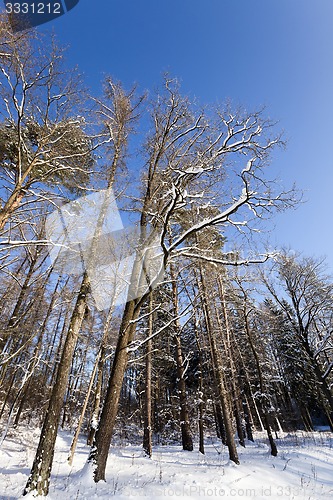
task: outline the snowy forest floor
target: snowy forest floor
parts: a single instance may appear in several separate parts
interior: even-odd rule
[[[216,440],[207,440],[205,456],[196,451],[186,453],[178,446],[159,446],[154,448],[152,460],[143,456],[141,447],[129,444],[111,447],[107,468],[107,482],[94,483],[91,477],[91,471],[85,465],[89,450],[83,436],[79,443],[72,468],[67,464],[67,457],[72,437],[69,432],[60,431],[58,438],[49,494],[49,499],[88,499],[117,497],[123,499],[142,497],[188,498],[199,499],[211,498],[282,499],[312,500],[333,498],[333,434],[326,432],[281,434],[277,442],[279,452],[277,457],[271,457],[264,433],[255,433],[256,443],[248,442],[246,448],[238,447],[241,465],[237,466],[228,460],[227,449]],[[12,500],[20,498],[32,464],[40,430],[21,428],[8,435],[0,450],[0,500]],[[31,494],[23,498],[32,498]]]

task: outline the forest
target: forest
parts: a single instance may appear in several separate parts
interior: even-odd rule
[[[67,461],[72,464],[80,435],[90,447],[88,459],[95,483],[108,479],[105,472],[110,446],[123,439],[140,445],[147,460],[154,455],[154,446],[180,444],[185,451],[198,450],[204,456],[208,437],[218,437],[234,464],[241,464],[239,450],[255,440],[256,432],[265,433],[271,456],[279,455],[279,434],[303,429],[306,433],[322,427],[333,431],[333,282],[324,259],[292,252],[288,249],[268,249],[263,238],[276,212],[295,209],[303,196],[295,186],[284,188],[270,171],[275,151],[285,146],[284,137],[263,109],[251,111],[228,104],[203,105],[183,94],[177,79],[165,74],[157,90],[141,92],[138,85],[128,89],[110,75],[104,78],[102,95],[91,95],[77,69],[66,66],[66,53],[53,37],[31,30],[13,34],[4,17],[0,23],[0,344],[0,444],[21,425],[41,428],[24,494],[48,495],[58,429],[70,430],[72,438]]]

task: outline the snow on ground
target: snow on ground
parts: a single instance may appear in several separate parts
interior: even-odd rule
[[[310,500],[327,499],[333,498],[333,435],[329,433],[303,433],[283,434],[277,441],[279,452],[277,457],[271,457],[264,434],[256,433],[256,443],[248,443],[245,449],[239,447],[241,465],[237,466],[228,460],[227,449],[216,440],[207,442],[205,456],[196,451],[186,453],[178,446],[159,446],[154,448],[152,460],[143,456],[141,447],[128,444],[111,448],[107,469],[107,482],[93,483],[91,471],[85,464],[89,449],[85,444],[84,437],[80,440],[72,468],[67,464],[67,456],[71,440],[71,434],[60,431],[57,441],[56,453],[52,473],[49,498],[66,500],[108,498],[129,499],[139,497],[190,498],[194,499],[223,498]],[[7,437],[0,451],[0,500],[12,500],[20,498],[30,470],[39,436],[39,429],[33,430],[22,428]]]

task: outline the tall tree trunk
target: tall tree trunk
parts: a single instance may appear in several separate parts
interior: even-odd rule
[[[94,403],[92,415],[90,422],[90,427],[88,436],[87,441],[87,445],[92,446],[97,428],[98,424],[98,420],[100,411],[100,406],[102,391],[103,379],[103,375],[104,361],[105,351],[104,347],[101,347],[101,352],[98,364],[97,377],[96,387],[95,392]]]
[[[220,350],[218,348],[215,335],[215,332],[212,325],[210,313],[208,305],[208,295],[202,266],[200,266],[200,281],[198,281],[199,289],[202,293],[202,301],[206,325],[211,351],[213,367],[218,389],[219,399],[223,416],[227,447],[228,447],[229,455],[230,460],[239,465],[239,460],[235,441],[234,437],[234,433],[231,415],[230,400],[224,375]]]
[[[253,423],[253,419],[252,415],[255,415],[257,422],[260,426],[262,432],[265,432],[265,428],[263,424],[259,410],[254,397],[249,378],[247,371],[247,367],[245,365],[242,354],[239,348],[236,343],[237,354],[238,354],[241,366],[240,373],[240,377],[244,380],[240,384],[243,388],[244,392],[245,408],[246,406],[249,413],[249,423],[252,427]]]
[[[204,396],[203,383],[202,368],[203,370],[201,357],[200,355],[199,364],[199,371],[200,369],[199,376],[199,409],[198,407],[199,413],[198,423],[199,433],[199,452],[203,454],[205,453],[204,446],[204,412],[205,404],[203,398]]]
[[[180,420],[182,439],[182,444],[183,450],[189,451],[193,451],[193,442],[191,432],[190,430],[189,415],[187,400],[186,384],[184,376],[185,375],[180,335],[176,333],[175,337],[176,343],[176,358],[177,368],[178,388],[178,392],[180,408]]]
[[[67,385],[67,389],[65,393],[65,395],[62,406],[63,408],[63,412],[60,426],[63,430],[67,419],[67,415],[69,415],[70,411],[68,407],[69,405],[70,399],[70,395],[72,391],[72,387],[74,382],[74,374],[75,368],[76,354],[79,342],[79,339],[77,335],[76,343],[73,352],[71,363],[71,367],[69,373]]]
[[[248,319],[248,312],[246,308],[246,303],[244,303],[244,311],[243,309],[245,329],[255,361],[258,374],[261,394],[264,395],[265,393],[265,386],[262,372],[259,357],[253,341]],[[276,457],[278,453],[276,445],[274,441],[270,424],[269,414],[265,402],[261,405],[263,413],[264,423],[267,434],[271,449],[271,455]]]
[[[251,412],[246,395],[244,393],[243,406],[244,413],[245,419],[245,427],[246,431],[247,439],[253,442],[254,442],[253,431],[252,432],[253,426],[253,424]]]
[[[154,431],[156,435],[157,433],[157,441],[159,445],[160,443],[160,436],[162,429],[161,419],[160,416],[159,412],[160,400],[161,399],[160,394],[160,375],[158,369],[155,378],[153,404],[153,421]]]
[[[197,324],[197,318],[195,317],[194,327],[197,347],[198,351],[199,359],[199,393],[198,395],[199,399],[198,412],[199,413],[198,418],[199,440],[199,452],[203,454],[205,453],[204,448],[204,414],[205,404],[204,397],[203,374],[203,354],[202,349],[199,338],[199,334]]]
[[[68,460],[69,465],[72,465],[76,448],[85,414],[89,399],[93,385],[100,357],[100,350],[95,361],[88,388],[82,408],[80,417],[77,426],[71,445]]]
[[[89,290],[89,281],[86,272],[83,277],[80,289],[72,315],[60,362],[58,369],[55,383],[52,392],[47,412],[45,417],[35,458],[23,495],[28,494],[31,490],[36,490],[39,495],[47,496],[49,488],[49,482],[53,460],[55,444],[61,411],[63,404],[73,357],[74,351],[86,308],[87,295]]]
[[[221,276],[218,276],[218,287],[220,296],[225,327],[225,336],[221,335],[223,340],[229,361],[230,365],[231,382],[232,390],[234,412],[238,437],[241,446],[245,447],[245,437],[242,422],[242,412],[240,405],[239,389],[237,385],[236,370],[234,364],[234,355],[232,343],[232,331],[230,327],[224,287]],[[219,328],[222,334],[222,326],[217,309],[216,309],[216,315]]]
[[[176,358],[178,386],[178,391],[180,410],[180,423],[181,429],[183,450],[189,451],[193,451],[193,442],[190,427],[186,385],[185,378],[185,374],[180,333],[181,327],[178,319],[175,319],[175,336],[174,336],[176,343]],[[174,318],[178,318],[179,313],[178,308],[178,295],[175,268],[171,263],[170,268],[170,272],[172,288],[173,314]]]
[[[220,404],[218,402],[219,397],[217,394],[215,402],[214,400],[213,403],[213,407],[215,420],[217,436],[221,439],[222,443],[222,444],[226,446],[227,444],[226,434],[224,425],[222,412]]]
[[[104,325],[103,332],[98,360],[97,375],[97,379],[94,400],[92,415],[90,423],[90,427],[88,436],[87,441],[87,445],[91,446],[93,443],[95,435],[97,429],[98,421],[100,410],[100,404],[102,392],[103,378],[103,374],[105,358],[105,352],[107,340],[109,334],[109,330],[114,308],[112,303],[110,308]]]
[[[50,371],[48,365],[51,364],[52,371],[49,376],[49,385],[53,388],[61,359],[61,355],[63,350],[64,344],[66,337],[66,332],[68,332],[70,321],[71,316],[69,310],[66,310],[65,316],[62,327],[58,344],[56,348],[55,347],[56,344],[57,330],[55,330],[53,339],[50,351],[47,356],[45,367],[45,379],[47,380],[48,371]],[[53,368],[51,363],[52,357],[54,359]],[[69,324],[67,323],[69,319]]]
[[[151,381],[152,373],[152,341],[151,337],[153,333],[153,294],[150,290],[149,299],[149,308],[148,331],[148,340],[146,346],[146,359],[145,382],[144,416],[144,425],[143,448],[145,453],[148,457],[152,457],[152,379]]]
[[[244,447],[245,447],[245,435],[243,423],[241,410],[240,405],[239,392],[234,382],[233,383],[233,389],[234,407],[234,411],[236,424],[237,432],[239,440],[239,444]]]

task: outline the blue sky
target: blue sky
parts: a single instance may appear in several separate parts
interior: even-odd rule
[[[97,0],[82,0],[70,13],[38,29],[53,28],[61,43],[69,45],[68,58],[70,64],[78,64],[90,87],[97,90],[104,74],[109,74],[129,85],[136,81],[142,88],[154,88],[161,80],[161,74],[166,70],[181,80],[183,91],[197,97],[202,103],[222,102],[227,98],[252,110],[266,104],[266,114],[278,121],[288,140],[287,150],[275,156],[272,166],[288,187],[294,180],[304,191],[307,202],[296,210],[274,217],[275,230],[270,234],[270,243],[288,246],[307,255],[327,255],[330,268],[333,272],[333,237],[331,232],[333,172],[333,56],[333,0]]]

